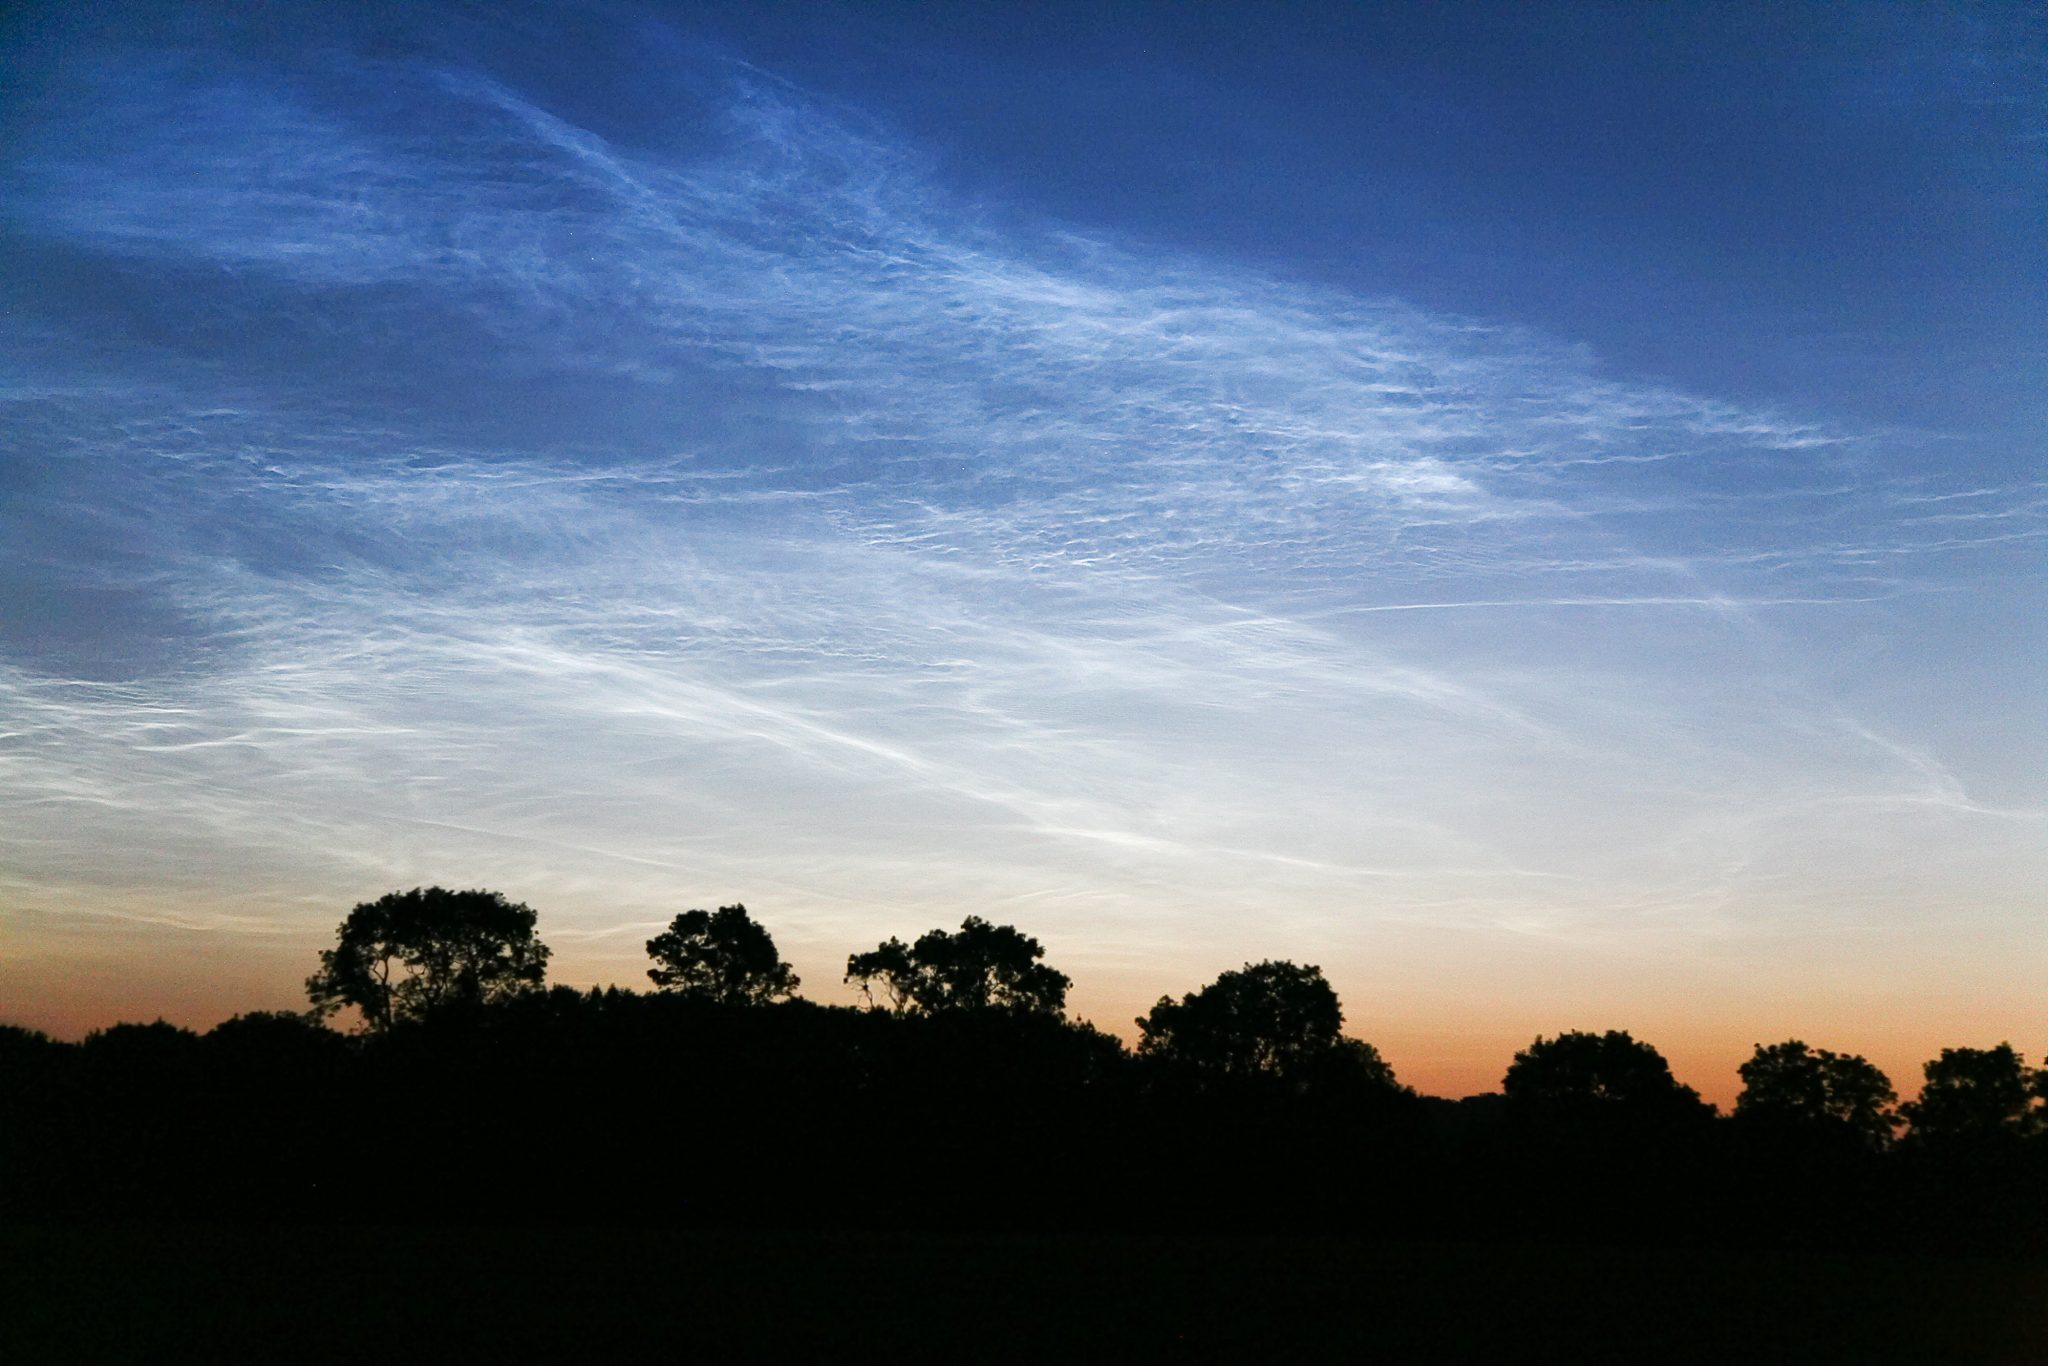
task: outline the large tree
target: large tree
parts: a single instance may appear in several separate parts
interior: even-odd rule
[[[1272,1078],[1303,1086],[1324,1080],[1394,1087],[1394,1074],[1371,1045],[1341,1036],[1343,1017],[1338,997],[1317,966],[1268,960],[1224,973],[1213,983],[1177,1001],[1163,996],[1138,1023],[1141,1033],[1137,1053],[1181,1074],[1208,1081]]]
[[[934,1014],[990,1009],[1017,1013],[1062,1016],[1070,978],[1041,961],[1045,952],[1039,942],[1011,926],[994,925],[970,915],[955,934],[934,928],[907,946],[893,937],[870,952],[849,956],[845,980],[858,983],[867,999],[901,1013]]]
[[[323,1016],[345,1006],[359,1009],[366,1027],[377,1031],[448,1008],[496,1003],[540,987],[551,951],[535,935],[536,912],[494,891],[430,888],[394,893],[356,906],[338,928],[336,948],[320,952],[320,968],[305,983],[315,1011]]]
[[[1890,1143],[1898,1119],[1892,1108],[1897,1096],[1884,1073],[1862,1057],[1812,1049],[1802,1041],[1792,1040],[1770,1046],[1756,1045],[1752,1058],[1738,1069],[1745,1086],[1734,1110],[1738,1119],[1780,1129],[1848,1135],[1868,1147],[1881,1148]]]
[[[735,904],[712,912],[696,909],[675,916],[665,932],[646,942],[646,950],[657,965],[647,973],[661,991],[731,1005],[755,1005],[793,994],[800,979],[780,958],[769,932],[750,918],[743,905]]]
[[[2008,1139],[2032,1132],[2039,1124],[2033,1106],[2038,1080],[2009,1042],[1989,1049],[1963,1048],[1943,1049],[1938,1059],[1927,1062],[1923,1069],[1925,1082],[1918,1098],[1899,1107],[1911,1126],[1909,1137],[1916,1144],[1978,1143]]]

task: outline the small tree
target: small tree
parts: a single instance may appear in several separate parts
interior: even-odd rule
[[[540,987],[551,951],[535,935],[536,912],[493,891],[432,888],[393,893],[356,906],[337,930],[337,947],[320,952],[320,969],[305,983],[316,1014],[323,1017],[344,1006],[358,1008],[368,1029],[380,1031],[449,1007],[491,1005]]]
[[[1842,1133],[1871,1148],[1888,1146],[1896,1126],[1895,1093],[1884,1073],[1862,1057],[1810,1049],[1803,1041],[1793,1040],[1770,1046],[1757,1045],[1752,1058],[1738,1069],[1745,1086],[1734,1111],[1738,1119],[1788,1129]]]
[[[1320,1083],[1396,1087],[1392,1071],[1371,1045],[1341,1036],[1343,1017],[1338,997],[1316,966],[1268,960],[1221,974],[1214,983],[1179,1000],[1163,996],[1138,1023],[1141,1033],[1137,1054],[1185,1074],[1209,1081],[1273,1078],[1299,1086]]]
[[[2028,1134],[2038,1125],[2033,1103],[2039,1080],[2008,1042],[1989,1049],[1943,1049],[1939,1058],[1924,1064],[1925,1084],[1918,1098],[1899,1107],[1911,1127],[1908,1139],[1917,1144],[1950,1144],[1996,1142]]]
[[[1010,926],[999,926],[970,915],[956,934],[933,929],[908,946],[893,937],[870,952],[849,956],[845,981],[857,982],[870,1004],[882,1004],[899,1013],[934,1014],[987,1009],[1061,1017],[1070,978],[1040,961],[1045,951],[1039,942]],[[884,1000],[876,1003],[875,987],[880,986]]]
[[[737,903],[712,912],[696,909],[676,916],[665,932],[646,942],[646,950],[657,965],[647,973],[661,991],[732,1005],[756,1005],[793,994],[800,979],[780,958],[769,932],[749,917],[744,906]]]

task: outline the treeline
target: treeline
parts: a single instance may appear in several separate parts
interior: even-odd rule
[[[806,1001],[768,933],[739,906],[685,913],[648,943],[653,991],[549,989],[533,911],[493,893],[432,888],[358,905],[309,980],[310,1012],[241,1015],[201,1036],[163,1023],[114,1025],[75,1045],[0,1026],[0,1210],[18,1217],[206,1218],[365,1222],[669,1223],[748,1226],[1321,1231],[1386,1235],[2048,1250],[2048,1084],[2010,1048],[1944,1050],[1909,1104],[1869,1062],[1790,1041],[1756,1049],[1733,1116],[1723,1117],[1675,1078],[1655,1048],[1620,1031],[1541,1037],[1512,1059],[1499,1094],[1450,1101],[1415,1095],[1369,1044],[1344,1036],[1338,997],[1314,966],[1253,963],[1147,1012],[1135,1048],[1065,1015],[1067,981],[1028,935],[978,919],[850,956],[846,972],[868,1004],[833,1008]]]

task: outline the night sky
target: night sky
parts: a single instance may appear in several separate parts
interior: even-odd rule
[[[1075,981],[1074,1011],[1119,1034],[1155,998],[1268,956],[1319,964],[1405,1082],[1450,1095],[1489,1088],[1536,1033],[1624,1027],[1664,1048],[1680,1077],[1725,1103],[1752,1044],[1791,1037],[1872,1057],[1907,1091],[1941,1045],[2044,1047],[2048,857],[2048,22],[2033,5],[857,6],[179,5],[10,6],[0,54],[0,1018],[65,1034],[157,1014],[188,1025],[304,1002],[299,985],[351,904],[416,884],[492,887],[539,910],[557,981],[645,986],[643,940],[681,909],[745,901],[823,1002],[850,1002],[845,955],[975,914],[1024,928]]]

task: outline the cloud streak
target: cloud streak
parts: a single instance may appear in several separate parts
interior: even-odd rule
[[[1838,886],[1907,879],[1940,849],[1952,888],[2005,897],[2042,873],[2037,788],[1985,800],[1910,733],[1925,716],[1873,704],[1834,667],[1846,642],[1906,634],[1943,599],[2038,567],[2042,490],[1905,474],[1898,435],[1848,430],[1604,376],[1592,358],[1529,334],[1037,224],[951,195],[914,153],[751,68],[697,77],[718,118],[687,153],[610,141],[473,69],[364,60],[328,89],[160,60],[111,64],[9,167],[11,232],[44,260],[113,262],[134,295],[111,305],[51,285],[18,317],[8,508],[16,630],[0,636],[0,845],[14,932],[86,898],[215,933],[274,933],[275,915],[195,915],[209,894],[270,888],[321,934],[347,899],[418,881],[488,882],[543,907],[593,975],[637,977],[632,933],[685,905],[745,895],[817,958],[990,906],[1105,966],[1145,957],[1161,991],[1269,948],[1360,961],[1392,923],[1616,943],[1677,932],[1708,944],[1835,913]],[[108,309],[169,320],[117,346]]]

